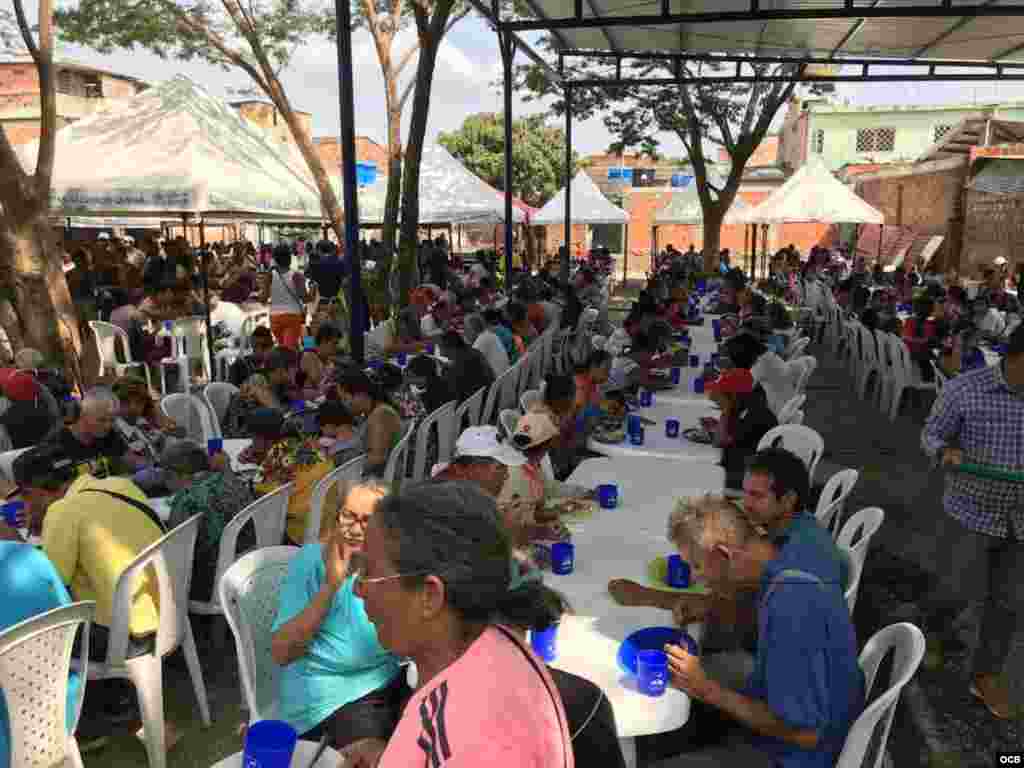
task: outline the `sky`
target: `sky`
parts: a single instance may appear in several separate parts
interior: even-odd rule
[[[501,63],[496,34],[474,13],[462,20],[445,39],[440,49],[433,88],[427,135],[430,141],[440,132],[458,128],[466,116],[476,113],[502,111]],[[337,51],[331,42],[315,42],[298,52],[282,79],[294,107],[312,113],[314,136],[339,134]],[[1024,83],[984,84],[933,83],[927,84],[841,84],[836,95],[855,104],[919,104],[977,102],[1024,99]],[[69,58],[154,82],[182,73],[195,79],[216,95],[227,96],[231,88],[250,87],[249,79],[237,71],[228,72],[202,63],[165,60],[141,50],[104,55],[76,46],[63,46],[62,53]],[[385,143],[386,133],[382,77],[369,33],[360,29],[353,35],[353,67],[355,82],[355,132]],[[604,151],[613,139],[598,118],[573,125],[573,145],[581,155]],[[513,98],[514,116],[545,111],[543,103],[524,103],[518,95]],[[685,154],[680,141],[671,135],[662,136],[662,155],[679,156]],[[413,36],[411,29],[401,32],[394,50],[403,51]],[[408,64],[404,77],[414,77],[415,63]],[[412,96],[405,110],[406,122],[411,111]],[[526,61],[521,53],[516,62]]]

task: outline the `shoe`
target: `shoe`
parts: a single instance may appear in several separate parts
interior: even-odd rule
[[[970,686],[970,693],[976,698],[981,701],[993,716],[999,719],[1006,720],[1013,718],[1015,714],[1014,708],[1010,702],[1008,686],[1000,675],[975,675]]]

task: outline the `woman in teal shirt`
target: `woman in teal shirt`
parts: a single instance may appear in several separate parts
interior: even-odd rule
[[[273,628],[271,652],[274,661],[282,667],[279,683],[279,718],[289,723],[304,740],[319,740],[326,731],[330,746],[339,749],[361,742],[376,741],[386,742],[397,723],[407,691],[397,658],[380,646],[373,624],[367,619],[362,600],[353,593],[354,575],[350,575],[352,558],[361,548],[366,525],[385,489],[379,486],[363,484],[351,488],[333,523],[326,529],[321,543],[304,545],[291,562],[280,593],[278,612]]]

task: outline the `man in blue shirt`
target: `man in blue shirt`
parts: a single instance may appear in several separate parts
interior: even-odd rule
[[[44,612],[72,603],[70,596],[54,566],[42,551],[28,544],[13,540],[1,540],[0,545],[0,593],[5,597],[0,604],[0,632]],[[6,701],[0,695],[0,768],[7,768],[10,764],[10,741],[9,718]],[[80,680],[77,674],[72,673],[67,692],[66,716],[69,729],[73,722]],[[5,534],[13,532],[3,526]]]
[[[802,570],[802,557],[789,555],[767,535],[757,530],[738,509],[722,500],[710,498],[695,502],[674,519],[673,533],[682,554],[690,561],[697,578],[724,595],[757,584],[758,645],[753,671],[743,687],[729,687],[706,672],[702,659],[677,646],[667,646],[672,683],[699,702],[721,712],[737,724],[725,743],[674,757],[659,764],[660,768],[711,768],[741,765],[745,768],[833,768],[849,729],[864,705],[864,679],[858,663],[855,633],[841,591],[831,587],[815,574]]]

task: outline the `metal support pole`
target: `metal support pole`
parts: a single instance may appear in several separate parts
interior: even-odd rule
[[[361,286],[361,271],[362,257],[359,240],[359,222],[356,168],[354,116],[354,96],[351,35],[351,10],[349,0],[335,0],[340,110],[340,131],[342,163],[343,199],[345,215],[345,246],[350,266],[350,346],[351,354],[356,363],[362,363],[364,358],[363,317],[363,292]]]
[[[876,256],[876,264],[882,263],[881,262],[882,253],[883,249],[884,233],[885,227],[884,223],[880,225],[878,246]]]
[[[565,252],[560,265],[560,277],[563,283],[567,283],[569,278],[569,265],[571,242],[571,196],[572,170],[572,88],[565,88],[565,161],[566,177],[564,223]]]
[[[201,218],[199,223],[200,243],[200,249],[202,272],[202,279],[204,310],[207,346],[207,351],[209,359],[211,378],[216,374],[211,314],[210,309],[209,274],[208,252],[206,247],[205,226],[205,221]]]
[[[625,287],[628,277],[629,238],[628,222],[623,225],[623,284]]]
[[[517,48],[515,40],[509,35],[499,31],[498,35],[503,65],[504,127],[504,178],[505,228],[504,235],[506,292],[511,288],[513,232],[513,184],[512,131],[512,66]]]

